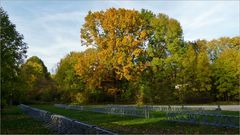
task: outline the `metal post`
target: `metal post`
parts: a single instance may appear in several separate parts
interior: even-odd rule
[[[149,110],[151,110],[147,107],[148,119],[149,117]]]
[[[218,111],[221,111],[220,105],[219,104],[216,110]]]

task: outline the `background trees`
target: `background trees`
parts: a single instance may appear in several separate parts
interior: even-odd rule
[[[19,78],[19,65],[24,61],[22,60],[26,57],[27,47],[26,43],[23,42],[23,35],[19,34],[16,30],[16,29],[15,25],[11,23],[7,14],[1,7],[0,10],[0,16],[1,24],[0,28],[1,54],[1,105],[3,106],[7,104],[11,104],[14,102],[19,102],[21,93],[18,88],[18,86],[21,82],[21,78]]]
[[[239,49],[239,41],[240,37],[226,38],[222,38],[210,41],[202,40],[197,40],[193,42],[183,42],[180,35],[175,39],[182,43],[180,45],[176,43],[177,48],[175,52],[169,53],[171,49],[167,49],[168,43],[166,42],[154,42],[150,40],[156,40],[157,38],[153,36],[147,37],[148,43],[151,41],[152,45],[145,46],[147,47],[142,49],[141,62],[142,66],[137,64],[141,63],[137,61],[133,61],[134,66],[138,66],[143,68],[142,70],[138,70],[139,74],[134,74],[135,79],[120,78],[116,72],[118,72],[109,61],[117,61],[116,57],[105,59],[108,56],[103,56],[101,51],[97,48],[91,48],[79,53],[73,52],[68,55],[60,62],[55,79],[58,83],[59,89],[64,89],[69,92],[71,96],[61,91],[62,95],[62,101],[68,102],[81,103],[118,102],[143,104],[144,103],[159,103],[163,104],[176,103],[203,103],[215,101],[226,101],[239,100]],[[156,29],[149,29],[148,33],[156,33]],[[153,27],[150,24],[148,27]]]
[[[183,31],[178,21],[163,14],[155,14],[148,10],[135,11],[135,10],[110,8],[104,11],[89,12],[85,19],[85,23],[81,29],[81,44],[89,48],[82,52],[71,52],[61,60],[57,68],[55,75],[50,76],[42,60],[35,56],[31,57],[23,65],[22,62],[26,52],[26,44],[22,41],[23,37],[14,30],[14,25],[10,23],[5,12],[1,10],[1,32],[1,54],[2,58],[1,69],[1,78],[3,102],[18,101],[26,102],[33,101],[52,101],[82,104],[89,103],[104,103],[108,102],[123,103],[132,103],[143,104],[148,103],[159,104],[182,103],[199,103],[217,101],[239,101],[240,83],[240,37],[224,37],[210,41],[200,40],[189,42],[184,41],[183,36]],[[20,95],[27,95],[26,97]]]
[[[62,59],[61,60],[59,64],[55,75],[54,78],[56,80],[58,92],[61,95],[60,100],[64,102],[74,102],[76,98],[76,94],[80,95],[77,93],[83,91],[85,87],[84,88],[82,77],[78,76],[76,73],[75,66],[78,62],[78,58],[82,56],[84,54],[76,52],[72,52],[69,54],[64,58]]]
[[[146,88],[145,93],[146,97],[145,98],[146,101],[155,103],[160,102],[164,103],[169,102],[174,99],[173,94],[174,87],[176,84],[176,74],[179,69],[180,59],[184,49],[184,44],[182,34],[182,29],[179,22],[177,20],[170,18],[166,15],[162,14],[155,15],[149,11],[143,10],[141,12],[147,21],[147,27],[149,34],[147,42],[146,48],[147,56],[146,54],[148,68],[147,68],[144,75],[142,76],[144,88]]]
[[[21,66],[20,71],[21,69],[20,76],[22,80],[22,85],[21,83],[23,93],[25,93],[25,102],[32,101],[51,101],[55,99],[53,98],[57,98],[57,95],[54,81],[52,79],[50,76],[50,73],[48,72],[46,67],[41,59],[36,56],[32,56],[23,64]]]
[[[190,102],[208,102],[211,98],[209,94],[209,92],[211,89],[212,83],[211,79],[212,75],[212,71],[210,63],[207,52],[207,41],[203,40],[199,40],[191,43],[190,42],[186,44],[186,49],[185,53],[181,56],[181,64],[179,72],[177,74],[177,82],[176,89],[175,93],[181,102],[185,101]]]
[[[217,91],[216,95],[218,99],[226,101],[233,100],[239,100],[240,84],[240,73],[239,75],[240,69],[240,37],[235,37],[231,38],[223,37],[225,38],[221,38],[218,40],[214,40],[211,42],[209,42],[211,49],[214,45],[214,49],[210,51],[215,53],[215,58],[213,64],[212,63],[213,68],[213,72],[214,76],[213,75],[214,82],[215,88],[216,86]]]
[[[216,78],[215,84],[217,87],[218,92],[217,97],[224,100],[228,101],[232,99],[238,99],[239,101],[239,95],[240,89],[239,85],[240,79],[239,81],[240,61],[240,52],[234,49],[228,49],[221,53],[221,54],[214,64],[213,69],[214,67],[214,74],[215,80]]]
[[[209,102],[221,99],[223,93],[229,90],[228,95],[232,100],[237,99],[236,93],[238,93],[239,87],[238,75],[239,69],[238,70],[239,41],[239,37],[228,38],[226,37],[210,41],[202,40],[198,40],[191,42],[184,42],[182,29],[180,24],[177,20],[170,18],[166,15],[162,14],[155,15],[151,11],[143,10],[141,12],[133,10],[111,8],[105,11],[91,12],[86,16],[85,21],[86,21],[81,30],[81,35],[82,45],[90,46],[95,49],[84,52],[82,57],[79,57],[75,69],[77,74],[83,78],[84,83],[84,88],[97,93],[95,98],[100,96],[107,101],[114,97],[114,101],[126,101],[126,99],[131,99],[139,104],[148,103],[168,103],[177,101],[190,103],[205,102]],[[226,66],[220,66],[222,61],[232,61]],[[228,54],[232,56],[225,56],[229,49],[233,49]],[[228,85],[226,80],[227,79],[226,75],[230,75]],[[217,68],[218,66],[225,69],[225,74],[223,69]],[[228,60],[223,60],[223,57]]]

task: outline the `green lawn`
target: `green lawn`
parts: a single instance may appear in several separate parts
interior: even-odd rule
[[[225,111],[221,111],[221,114],[228,115],[240,116],[240,112],[236,111],[227,111],[223,110]]]
[[[47,133],[51,133],[51,131],[50,131],[44,127],[42,122],[37,121],[26,115],[16,106],[10,106],[12,107],[8,107],[2,110],[1,111],[1,134],[38,134],[42,133],[46,134]]]
[[[177,134],[230,134],[238,134],[240,129],[223,128],[210,126],[198,125],[189,124],[183,123],[178,123],[162,121],[165,119],[164,115],[158,115],[161,117],[155,118],[148,118],[150,119],[123,116],[98,113],[81,111],[75,110],[69,110],[53,107],[55,106],[49,105],[33,105],[33,107],[35,107],[46,110],[50,112],[51,112],[62,115],[90,124],[99,126],[110,130],[117,133],[144,133]]]

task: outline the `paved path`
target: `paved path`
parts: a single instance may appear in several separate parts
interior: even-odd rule
[[[193,105],[195,106],[191,105],[184,105],[184,107],[197,108],[204,108],[206,110],[214,110],[218,108],[218,105]],[[222,110],[235,111],[240,111],[240,105],[220,105],[220,107]],[[181,107],[183,106],[177,105],[171,105],[171,107]],[[157,104],[156,106],[158,106]],[[160,104],[159,106],[161,106]]]
[[[184,105],[184,107],[197,108],[202,108],[206,110],[216,110],[218,107],[218,105]],[[240,105],[220,105],[221,110],[234,111],[239,111],[240,113]],[[153,105],[151,106],[162,107],[168,107],[168,105]],[[182,107],[182,105],[171,105],[171,107]],[[119,105],[122,106],[137,106],[135,105]]]
[[[240,111],[240,105],[220,105],[220,107],[222,110],[235,111]],[[209,106],[205,105],[206,106],[202,105],[204,106],[196,106],[198,107],[202,107],[207,110],[209,109],[210,110],[218,108],[217,107],[217,105],[207,105]],[[191,107],[196,107],[194,106],[188,106]]]

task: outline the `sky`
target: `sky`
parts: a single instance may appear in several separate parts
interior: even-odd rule
[[[72,51],[84,51],[87,47],[81,46],[80,39],[80,28],[84,23],[84,19],[88,12],[89,11],[96,11],[105,10],[112,7],[117,8],[123,8],[141,10],[142,8],[150,10],[156,14],[161,13],[167,14],[169,17],[177,19],[180,23],[182,27],[184,35],[184,39],[191,41],[198,39],[204,39],[209,40],[219,38],[225,36],[231,37],[240,35],[239,27],[240,19],[240,2],[237,0],[209,0],[211,1],[203,0],[204,1],[196,0],[170,0],[166,1],[148,0],[143,1],[135,0],[129,0],[131,1],[123,0],[114,1],[106,0],[87,0],[85,1],[69,0],[2,0],[1,5],[8,15],[12,23],[16,25],[16,30],[24,36],[24,40],[28,45],[28,53],[27,51],[28,58],[32,56],[37,56],[43,60],[49,71],[53,74],[58,64],[62,58]]]

